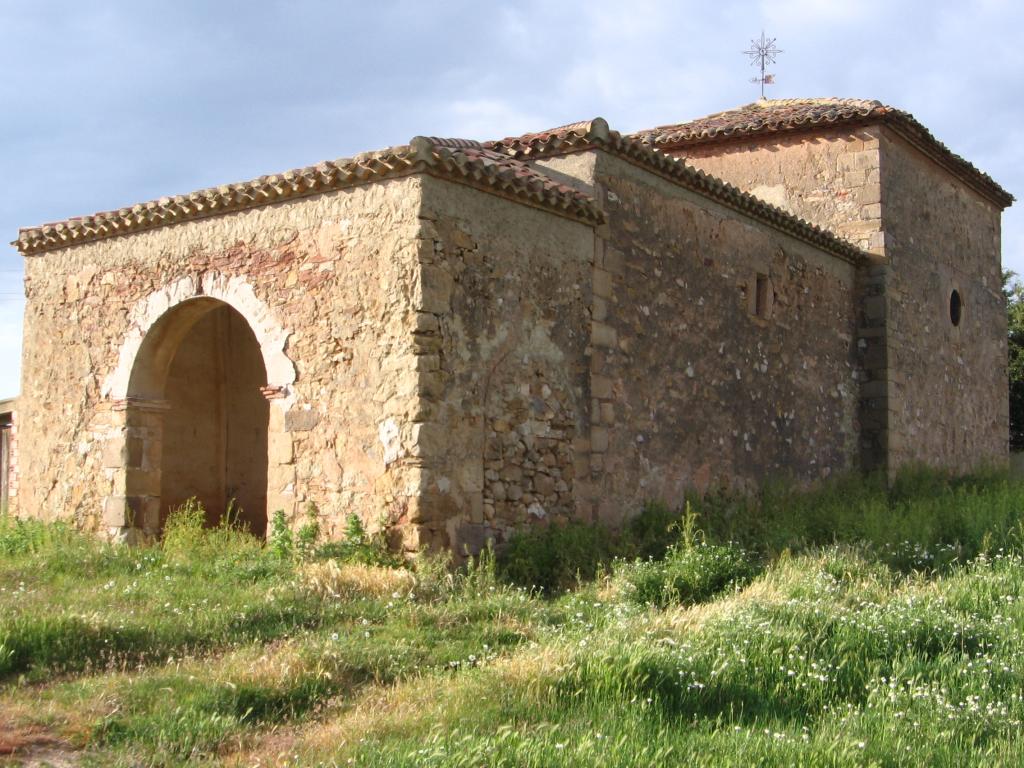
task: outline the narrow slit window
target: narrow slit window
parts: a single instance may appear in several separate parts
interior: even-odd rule
[[[755,297],[755,315],[760,318],[767,319],[770,311],[771,299],[770,293],[771,289],[771,285],[767,275],[763,274],[757,274],[756,278]]]

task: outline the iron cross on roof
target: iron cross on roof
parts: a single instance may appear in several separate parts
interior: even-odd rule
[[[766,72],[766,64],[775,64],[776,56],[784,51],[775,46],[776,38],[768,39],[762,30],[761,38],[752,40],[750,49],[743,52],[751,58],[751,65],[759,66],[761,76],[751,79],[751,83],[760,83],[761,89],[761,98],[765,99],[764,88],[765,84],[774,84],[774,75]]]

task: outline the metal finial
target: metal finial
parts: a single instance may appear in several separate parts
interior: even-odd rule
[[[775,46],[776,38],[767,39],[763,30],[760,39],[751,40],[751,48],[743,52],[750,57],[752,66],[759,66],[761,76],[751,79],[751,83],[760,83],[761,91],[761,98],[765,99],[764,88],[765,84],[774,84],[774,75],[766,73],[766,64],[775,64],[776,56],[784,51]]]

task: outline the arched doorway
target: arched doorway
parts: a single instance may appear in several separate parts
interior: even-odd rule
[[[245,318],[227,303],[204,296],[181,302],[161,316],[146,333],[133,364],[128,385],[128,424],[126,496],[130,500],[145,500],[144,506],[158,509],[158,528],[162,529],[169,511],[195,496],[207,511],[207,525],[217,525],[231,506],[240,522],[256,535],[264,536],[267,525],[267,435],[270,407],[261,390],[267,385],[267,373],[259,342]]]

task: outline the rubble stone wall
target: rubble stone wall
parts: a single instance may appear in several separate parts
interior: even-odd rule
[[[882,228],[880,134],[878,125],[751,137],[729,142],[699,145],[672,152],[690,164],[832,232],[878,257],[876,261],[862,267],[858,274],[858,364],[861,370],[859,417],[860,430],[859,465],[864,471],[885,470],[888,466],[890,374],[888,360],[885,247],[885,235]]]
[[[502,542],[514,529],[568,519],[577,514],[577,469],[588,466],[586,452],[579,450],[589,427],[588,364],[590,276],[594,252],[594,228],[565,218],[430,177],[424,181],[421,257],[424,300],[418,321],[419,367],[431,375],[423,381],[423,422],[417,425],[423,472],[421,544],[476,552],[490,539]]]
[[[161,408],[136,401],[130,388],[134,365],[156,320],[212,299],[228,304],[245,317],[261,344],[269,384],[268,512],[281,508],[295,521],[312,501],[326,517],[327,530],[341,528],[343,514],[355,510],[372,526],[394,514],[417,485],[412,466],[417,385],[413,337],[416,298],[420,290],[416,244],[419,227],[420,179],[410,177],[228,214],[66,248],[26,259],[27,300],[22,387],[26,394],[19,404],[22,479],[20,510],[45,518],[72,518],[85,529],[116,531],[131,522],[125,496],[136,483],[146,494],[159,485]]]
[[[1006,313],[1002,294],[1000,210],[887,129],[881,137],[881,171],[886,255],[888,259],[887,302],[891,407],[889,445],[891,468],[908,463],[925,463],[965,472],[986,464],[1008,461],[1008,402]],[[962,300],[960,325],[952,324],[950,301],[954,290]]]
[[[590,475],[599,518],[613,523],[636,512],[644,500],[659,499],[677,503],[686,489],[702,492],[718,487],[749,491],[775,475],[809,482],[856,466],[858,389],[856,357],[855,266],[720,206],[614,156],[601,153],[598,158],[595,182],[608,218],[608,239],[593,271]]]
[[[692,147],[676,152],[692,164],[834,232],[880,257],[858,274],[859,313],[858,345],[861,374],[861,468],[894,471],[906,463],[923,463],[966,472],[980,464],[1005,462],[1007,451],[1007,407],[1005,313],[1001,300],[1000,210],[887,128],[875,126],[848,132],[795,134]],[[949,301],[955,289],[964,304],[960,327],[951,324]]]

